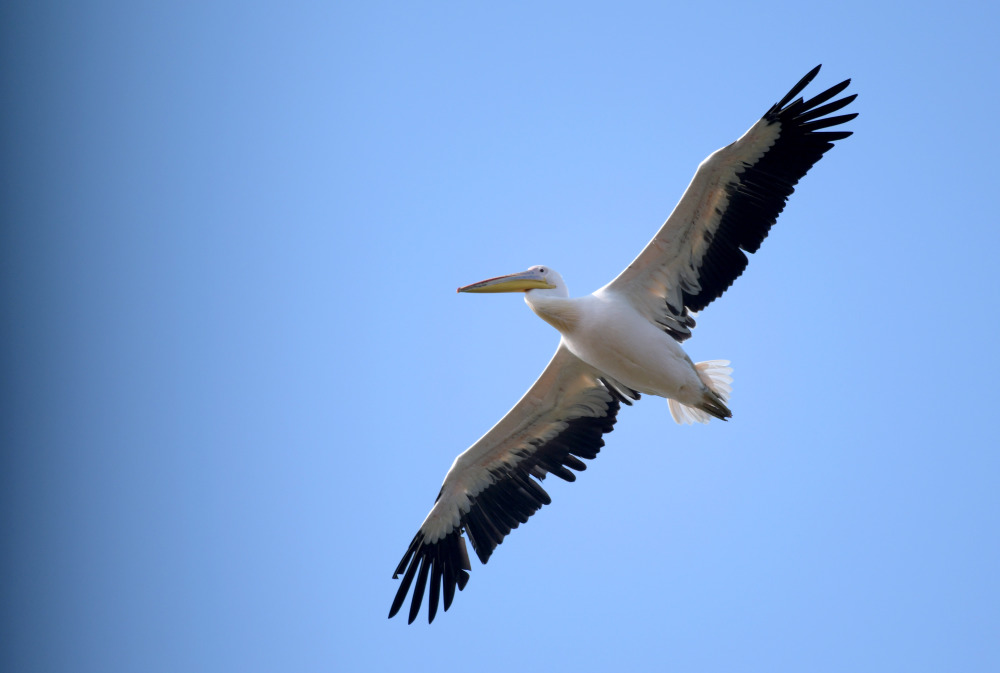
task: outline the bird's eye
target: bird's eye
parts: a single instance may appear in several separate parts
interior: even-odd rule
[[[544,267],[540,267],[539,270],[540,273],[546,273],[546,269]]]

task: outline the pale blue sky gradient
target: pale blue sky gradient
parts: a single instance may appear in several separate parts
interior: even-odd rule
[[[1000,662],[1000,433],[997,428],[998,324],[997,117],[1000,106],[1000,10],[985,3],[518,3],[480,9],[465,3],[5,3],[0,11],[2,106],[2,385],[0,670],[26,672],[511,670],[829,671],[986,671]],[[808,174],[744,276],[702,315],[687,348],[695,360],[729,358],[735,366],[732,422],[678,428],[661,399],[624,409],[606,447],[575,484],[547,482],[554,502],[509,537],[433,625],[385,619],[397,584],[390,577],[455,456],[496,422],[543,369],[558,337],[515,296],[456,296],[457,286],[542,263],[560,270],[574,295],[591,292],[616,275],[653,235],[706,155],[735,139],[817,62],[825,64],[812,93],[852,76],[854,132]]]

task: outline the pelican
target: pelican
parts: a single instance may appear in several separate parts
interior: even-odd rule
[[[440,596],[447,611],[456,592],[465,588],[471,567],[463,533],[484,565],[507,534],[552,500],[539,482],[549,474],[571,482],[604,445],[603,435],[613,430],[621,404],[630,405],[643,394],[665,397],[676,423],[708,422],[710,418],[729,420],[730,366],[723,360],[693,363],[681,346],[695,326],[694,314],[722,295],[749,263],[745,252],[756,252],[799,181],[834,143],[851,135],[851,131],[827,130],[856,118],[857,114],[830,115],[854,101],[856,93],[828,103],[850,85],[849,78],[808,100],[797,97],[821,70],[817,65],[737,141],[711,154],[700,166],[673,212],[637,258],[615,279],[589,296],[571,298],[561,275],[546,265],[460,287],[458,293],[522,292],[529,308],[562,335],[554,356],[532,387],[492,429],[455,459],[429,512],[392,576],[403,575],[388,616],[397,615],[412,587],[409,624],[418,616],[424,595],[428,593],[428,622],[435,620]]]

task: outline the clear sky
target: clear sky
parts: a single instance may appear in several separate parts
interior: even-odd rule
[[[783,671],[984,671],[1000,661],[1000,451],[996,383],[1000,374],[997,191],[1000,11],[995,3],[848,2],[836,3],[431,3],[5,2],[0,10],[2,394],[0,669],[13,672],[558,670]],[[687,348],[695,360],[728,358],[735,367],[732,422],[679,428],[659,398],[623,410],[604,450],[575,484],[547,481],[554,502],[511,535],[433,625],[385,619],[397,584],[390,577],[455,456],[498,420],[544,368],[558,337],[514,295],[455,295],[457,286],[542,263],[560,270],[574,295],[589,293],[615,276],[653,235],[706,155],[736,138],[816,63],[824,63],[812,93],[852,76],[854,131],[808,174],[742,279],[702,314]]]

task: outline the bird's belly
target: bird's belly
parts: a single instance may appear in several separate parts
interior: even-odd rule
[[[584,323],[573,335],[563,335],[569,349],[584,361],[625,385],[641,393],[652,394],[684,401],[699,395],[703,385],[687,355],[676,341],[640,316],[618,316]]]

